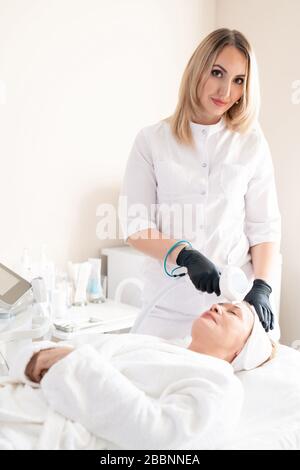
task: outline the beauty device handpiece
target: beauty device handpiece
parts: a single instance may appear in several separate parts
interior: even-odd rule
[[[227,266],[221,270],[219,285],[222,297],[223,296],[229,301],[242,301],[246,295],[249,289],[249,282],[244,272],[240,268],[232,266]]]

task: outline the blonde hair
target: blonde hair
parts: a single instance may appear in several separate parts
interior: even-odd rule
[[[197,115],[197,110],[201,107],[197,93],[203,86],[210,74],[216,58],[221,51],[226,46],[234,46],[247,58],[247,66],[243,89],[243,94],[237,105],[235,104],[223,114],[224,121],[227,129],[241,133],[246,133],[252,126],[258,117],[260,102],[259,79],[255,55],[249,42],[241,32],[225,28],[221,28],[212,32],[202,40],[192,55],[184,71],[180,86],[177,106],[175,112],[170,116],[163,120],[169,122],[173,134],[177,141],[190,146],[194,146],[194,142],[189,122],[193,117]]]
[[[276,356],[278,349],[278,344],[274,342],[274,341],[270,339],[271,344],[272,348],[272,349],[270,357],[259,366],[257,367],[260,367],[270,361]]]

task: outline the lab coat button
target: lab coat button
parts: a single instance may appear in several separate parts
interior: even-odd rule
[[[202,163],[202,167],[204,168],[207,167],[207,163],[203,162],[205,163]]]
[[[206,193],[206,192],[207,191],[203,190],[199,193],[204,196]]]
[[[202,134],[205,135],[206,135],[206,130],[204,129],[202,129]]]

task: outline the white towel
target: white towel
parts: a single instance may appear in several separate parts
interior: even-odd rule
[[[253,306],[249,305],[249,306],[254,316],[254,322],[252,330],[249,337],[240,353],[238,355],[231,363],[235,371],[248,370],[254,369],[264,363],[271,355],[272,349],[272,345],[270,339],[265,331]]]

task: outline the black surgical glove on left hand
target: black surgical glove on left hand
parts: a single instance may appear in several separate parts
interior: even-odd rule
[[[272,291],[272,289],[264,280],[260,279],[255,279],[253,283],[253,287],[245,297],[244,300],[253,305],[258,315],[260,321],[266,332],[274,328],[274,316],[272,312],[269,297]]]

